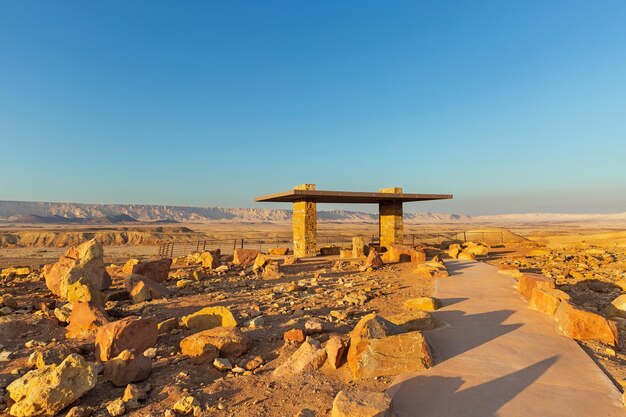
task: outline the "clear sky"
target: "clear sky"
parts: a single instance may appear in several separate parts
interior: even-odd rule
[[[292,1],[24,1],[0,0],[0,199],[21,200],[266,207],[252,203],[253,196],[286,190],[302,182],[316,183],[319,189],[367,191],[389,186],[403,186],[406,192],[453,193],[455,200],[411,205],[406,209],[473,214],[524,212],[626,212],[626,2],[622,0],[590,1]]]

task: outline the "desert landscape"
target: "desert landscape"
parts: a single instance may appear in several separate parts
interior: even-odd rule
[[[290,211],[246,212],[246,222],[238,218],[189,219],[170,211],[163,217],[124,213],[121,205],[114,214],[86,216],[74,208],[54,219],[49,212],[16,217],[14,213],[32,210],[30,206],[13,207],[0,201],[1,226],[0,351],[1,408],[9,416],[33,416],[46,409],[46,415],[93,416],[195,415],[260,416],[387,415],[390,409],[389,391],[397,376],[436,366],[437,352],[428,347],[429,334],[446,325],[432,313],[442,306],[436,292],[436,281],[464,279],[449,270],[450,262],[485,263],[498,268],[503,277],[516,279],[520,298],[529,299],[531,308],[550,314],[548,304],[531,291],[547,283],[545,295],[597,317],[591,329],[561,327],[566,335],[575,339],[621,391],[626,381],[626,345],[616,335],[626,330],[626,231],[624,215],[571,217],[555,215],[539,220],[534,215],[481,218],[428,214],[405,216],[404,242],[382,250],[370,241],[378,233],[375,217],[363,212],[319,212],[318,247],[323,256],[299,259],[292,256]],[[176,256],[169,258],[158,255],[165,245],[173,245]],[[340,411],[366,403],[368,411]],[[372,352],[359,346],[376,341]]]

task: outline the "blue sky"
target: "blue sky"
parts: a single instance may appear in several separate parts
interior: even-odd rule
[[[626,212],[626,3],[622,1],[319,1],[45,2],[2,0],[0,10],[0,199],[105,203],[140,203],[266,207],[252,202],[254,196],[285,190],[304,182],[316,183],[319,189],[368,190],[401,185],[407,192],[454,193],[455,200],[411,205],[406,209],[475,214],[522,212]]]

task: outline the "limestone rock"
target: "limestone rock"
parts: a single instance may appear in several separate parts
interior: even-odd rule
[[[463,252],[472,254],[476,257],[488,256],[489,252],[489,248],[486,246],[482,244],[477,244],[473,242],[466,242],[464,250],[463,248]]]
[[[214,269],[219,267],[221,264],[219,257],[216,253],[209,251],[208,252],[204,252],[200,254],[200,261],[202,266],[206,268]]]
[[[327,358],[327,353],[325,349],[321,347],[320,342],[314,339],[307,338],[293,354],[281,365],[274,370],[272,375],[276,378],[282,378],[303,373],[311,372],[321,367]]]
[[[52,364],[57,365],[63,362],[64,359],[74,352],[70,348],[64,345],[59,345],[54,347],[37,350],[30,355],[28,359],[28,365],[40,369]]]
[[[175,403],[172,409],[179,415],[185,416],[194,413],[194,409],[200,407],[199,401],[195,398],[191,396],[187,396]]]
[[[266,265],[264,269],[263,268],[262,277],[265,279],[277,279],[282,277],[283,275],[280,271],[280,267],[278,263],[276,262],[271,262]]]
[[[43,274],[48,288],[51,292],[60,297],[67,298],[69,286],[79,281],[91,289],[99,291],[106,289],[111,285],[111,279],[109,275],[106,271],[103,259],[103,249],[102,244],[93,239],[75,247],[70,247],[66,253],[54,264],[44,266]]]
[[[124,350],[117,356],[106,362],[104,370],[104,376],[106,380],[120,387],[148,378],[152,370],[152,363],[151,359],[146,357],[140,353],[136,353],[130,350]]]
[[[125,288],[134,304],[137,303],[154,299],[162,298],[166,297],[169,293],[168,289],[163,284],[136,274],[131,274],[125,279],[124,284]]]
[[[125,404],[122,399],[117,399],[112,401],[107,404],[106,409],[110,417],[119,417],[125,414],[126,413],[126,409]]]
[[[155,281],[160,282],[165,282],[168,278],[169,273],[172,261],[171,259],[163,259],[154,261],[146,262],[140,262],[132,267],[132,274],[137,274]]]
[[[83,283],[82,279],[78,279],[80,280],[68,285],[67,290],[66,298],[69,303],[84,302],[90,302],[96,305],[103,306],[105,299],[104,294],[100,291],[90,286]]]
[[[285,247],[275,247],[277,248],[273,248],[269,249],[269,254],[275,256],[284,256],[288,254],[289,252],[289,248]]]
[[[551,255],[551,251],[548,249],[537,249],[530,251],[527,256],[530,257],[546,257]]]
[[[597,314],[587,311],[578,308],[570,302],[562,300],[556,312],[555,318],[561,331],[567,336],[579,340],[596,340],[613,346],[617,345],[618,337],[617,327],[615,323]]]
[[[133,273],[133,270],[134,266],[140,263],[139,259],[134,258],[130,258],[124,265],[122,269],[122,273],[125,275],[129,275]]]
[[[338,393],[333,402],[331,417],[392,417],[391,405],[392,401],[390,397],[384,393],[361,391],[342,391]]]
[[[437,325],[435,318],[431,314],[426,311],[420,310],[410,310],[404,312],[384,317],[389,321],[399,326],[405,332],[420,330],[418,331],[433,330]]]
[[[218,306],[214,307],[206,307],[194,313],[183,317],[182,320],[183,325],[196,332],[217,327],[236,327],[237,323],[232,313],[225,307]]]
[[[365,270],[369,268],[378,268],[382,266],[384,264],[382,259],[378,253],[377,251],[372,248],[371,247],[368,255],[361,269],[361,270]]]
[[[106,361],[117,356],[124,350],[133,350],[137,352],[142,352],[156,344],[157,338],[157,320],[153,317],[147,318],[129,317],[105,325],[99,328],[96,337],[96,358],[102,361]]]
[[[233,257],[233,263],[236,265],[240,265],[247,266],[252,265],[255,261],[257,257],[261,252],[253,249],[248,249],[238,248],[234,250]]]
[[[290,342],[303,343],[306,338],[305,332],[301,329],[290,329],[284,333],[283,338],[285,342]]]
[[[391,244],[386,247],[387,251],[384,253],[382,258],[385,263],[392,262],[413,262],[418,263],[426,261],[426,256],[424,252],[420,250],[414,248],[409,245],[399,244]]]
[[[212,344],[207,342],[200,332],[182,339],[180,343],[182,354],[187,356],[190,358],[190,362],[194,364],[203,364],[212,362],[219,357],[219,351],[217,347]]]
[[[370,378],[388,375],[395,375],[423,370],[433,366],[433,361],[430,349],[421,331],[414,331],[377,339],[371,338],[362,338],[354,348],[354,353],[348,357],[351,370],[356,378]]]
[[[173,330],[179,327],[178,318],[170,318],[158,323],[158,324],[157,328],[159,333],[169,333]]]
[[[88,303],[79,303],[74,304],[68,320],[69,324],[66,328],[66,338],[88,338],[94,336],[99,328],[109,323],[109,319],[104,310],[99,306]]]
[[[10,408],[10,415],[18,417],[53,416],[96,386],[97,374],[95,365],[87,362],[80,355],[70,354],[60,365],[49,365],[40,369],[32,370],[13,382],[6,388],[11,399],[14,403]]]
[[[194,334],[183,339],[180,343],[183,354],[196,358],[202,356],[198,361],[203,362],[211,361],[218,356],[213,357],[213,349],[206,347],[211,346],[215,347],[215,351],[220,357],[233,358],[239,357],[248,350],[248,338],[238,328],[232,327],[216,327],[216,328],[205,330]]]
[[[529,308],[551,315],[555,314],[562,300],[571,300],[570,296],[566,293],[557,289],[547,289],[533,288],[530,300],[529,301]]]
[[[333,335],[329,339],[325,347],[327,354],[327,360],[332,368],[336,369],[340,367],[343,360],[344,355],[346,347],[344,342],[339,336]]]
[[[253,264],[253,269],[261,269],[270,262],[270,258],[269,258],[265,255],[261,253],[259,253],[255,259],[254,263]]]
[[[626,294],[622,294],[613,300],[604,310],[604,314],[608,317],[619,317],[626,318]]]
[[[463,251],[459,253],[458,254],[456,258],[460,260],[474,260],[476,259],[474,254],[469,252]]]
[[[517,288],[519,293],[529,300],[532,296],[532,289],[537,288],[546,290],[549,289],[555,289],[555,284],[554,279],[537,274],[524,273],[518,278]]]
[[[439,309],[441,305],[441,303],[439,299],[432,297],[419,297],[405,300],[402,307],[406,310],[429,310],[431,311]]]

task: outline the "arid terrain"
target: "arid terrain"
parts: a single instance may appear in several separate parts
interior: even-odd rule
[[[505,224],[477,223],[405,224],[405,243],[423,253],[426,262],[388,260],[380,267],[372,266],[370,257],[351,255],[352,251],[295,262],[289,255],[267,253],[289,237],[290,224],[180,223],[173,225],[81,225],[3,224],[1,228],[0,267],[3,271],[0,288],[0,408],[7,414],[14,402],[6,386],[24,375],[41,362],[58,364],[69,352],[77,353],[87,361],[97,363],[95,387],[58,413],[70,416],[146,415],[267,416],[328,416],[338,393],[344,389],[380,393],[386,390],[399,369],[373,377],[357,377],[349,361],[355,336],[353,330],[362,318],[373,312],[398,326],[402,334],[417,334],[441,326],[428,314],[429,307],[409,308],[406,300],[435,296],[434,280],[447,274],[441,260],[450,259],[449,245],[457,239],[485,243],[486,254],[477,252],[477,260],[555,278],[557,288],[567,293],[578,306],[616,321],[619,332],[626,331],[626,318],[606,307],[626,289],[619,281],[626,280],[626,224],[592,222],[546,222],[537,224],[518,222]],[[113,384],[112,371],[106,371],[112,362],[101,360],[97,337],[100,326],[82,316],[79,336],[73,335],[68,299],[94,307],[102,295],[98,308],[106,322],[115,323],[135,317],[159,322],[158,339],[144,353],[151,363],[146,375],[139,377],[128,360],[119,372],[124,383]],[[89,289],[57,296],[47,287],[43,265],[58,262],[71,246],[93,238],[103,243],[103,262],[112,284],[101,291]],[[234,354],[223,347],[211,357],[209,350],[194,354],[182,348],[181,341],[199,332],[184,318],[207,307],[225,307],[236,323],[236,334],[221,337],[238,339]],[[172,265],[156,284],[129,284],[129,274],[142,275],[133,266],[158,260],[159,243],[171,241],[206,241],[223,241],[205,249],[213,251],[209,263],[199,258],[192,246],[178,245]],[[366,244],[377,233],[376,224],[320,222],[318,246],[334,243],[345,249],[351,249],[353,236],[361,236]],[[581,344],[618,386],[626,380],[626,342],[613,347],[587,340]],[[244,248],[265,251],[267,259],[258,258],[255,251],[247,262],[233,258],[232,240],[244,239]],[[312,365],[317,345],[328,351],[339,340],[348,347],[334,358]],[[277,371],[311,343],[304,367]],[[212,357],[228,359],[224,365],[215,363]],[[44,358],[41,352],[61,352]],[[180,400],[194,403],[186,409]],[[6,236],[21,236],[12,243]],[[249,243],[262,238],[263,245]]]

